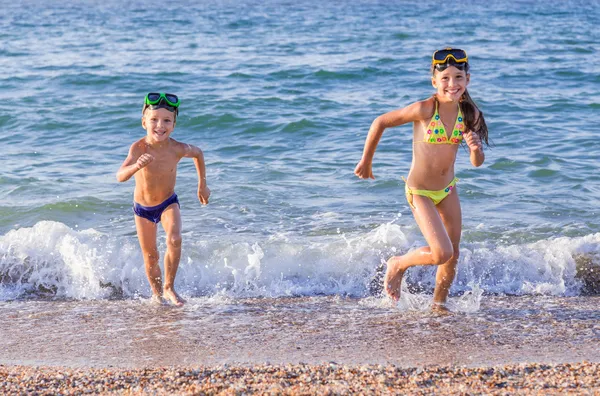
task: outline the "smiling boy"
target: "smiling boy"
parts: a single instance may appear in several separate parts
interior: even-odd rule
[[[133,208],[137,234],[144,259],[145,269],[152,291],[152,301],[162,302],[163,298],[177,306],[182,306],[185,301],[175,292],[174,283],[181,256],[182,228],[179,202],[175,190],[177,165],[183,157],[193,158],[199,179],[197,193],[198,198],[202,204],[208,204],[210,192],[206,182],[205,164],[203,154],[198,147],[176,141],[170,137],[175,127],[180,102],[176,94],[150,93],[145,98],[142,114],[142,126],[146,131],[146,136],[132,144],[127,157],[117,172],[116,177],[119,182],[124,182],[135,176],[134,203]],[[160,221],[166,234],[167,249],[164,257],[165,281],[163,286],[157,246],[157,225]]]

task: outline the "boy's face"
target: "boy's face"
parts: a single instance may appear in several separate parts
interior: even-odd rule
[[[142,118],[142,126],[147,131],[147,135],[151,142],[162,142],[167,141],[175,126],[175,114],[163,108],[154,110],[146,109]]]

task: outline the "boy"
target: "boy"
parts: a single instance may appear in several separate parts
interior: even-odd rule
[[[145,269],[152,291],[152,301],[160,303],[165,299],[177,306],[182,306],[185,301],[174,291],[174,283],[181,255],[181,220],[179,203],[175,190],[177,163],[184,157],[190,157],[194,159],[199,180],[197,194],[201,204],[208,204],[210,191],[206,183],[205,165],[202,151],[195,146],[178,142],[170,137],[175,127],[180,101],[176,95],[161,93],[150,93],[146,96],[142,112],[142,126],[147,132],[146,136],[132,144],[127,157],[116,174],[117,180],[122,183],[135,176],[134,204],[133,208],[137,232],[144,259]],[[157,225],[160,221],[165,231],[167,248],[164,259],[165,281],[163,286],[156,241],[157,235]]]

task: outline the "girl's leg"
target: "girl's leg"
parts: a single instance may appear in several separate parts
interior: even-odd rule
[[[153,298],[159,301],[162,295],[162,280],[160,267],[158,266],[159,255],[156,243],[157,225],[151,221],[138,216],[134,216],[139,241],[143,256],[146,274],[152,290]]]
[[[411,251],[402,256],[395,256],[389,259],[387,263],[387,269],[384,283],[384,287],[388,295],[395,300],[398,300],[400,295],[400,286],[403,275],[406,269],[412,266],[421,265],[438,265],[443,264],[450,260],[453,254],[453,247],[441,217],[436,207],[430,199],[422,196],[413,195],[413,205],[416,207],[412,209],[416,221],[428,245]]]
[[[165,282],[163,288],[163,296],[177,306],[182,306],[185,301],[174,291],[174,283],[180,260],[182,239],[181,232],[181,219],[179,205],[175,203],[166,208],[161,216],[161,222],[166,234],[166,242],[167,248],[164,259],[165,275]]]
[[[438,204],[437,208],[449,237],[452,243],[453,251],[452,257],[446,262],[437,268],[436,279],[436,286],[434,292],[433,302],[440,304],[445,303],[456,272],[456,268],[459,256],[459,248],[462,226],[462,218],[460,202],[458,192],[456,188],[446,198]]]

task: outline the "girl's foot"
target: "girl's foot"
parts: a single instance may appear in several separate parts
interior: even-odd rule
[[[387,261],[387,268],[384,281],[384,288],[386,292],[394,301],[398,301],[400,297],[400,288],[402,280],[403,275],[405,270],[402,265],[402,258],[398,256],[394,256]]]
[[[163,292],[163,297],[174,305],[179,307],[183,306],[186,301],[182,298],[172,289],[165,289]]]
[[[150,300],[151,304],[154,305],[161,305],[165,304],[165,302],[162,296],[157,294],[153,294]]]

